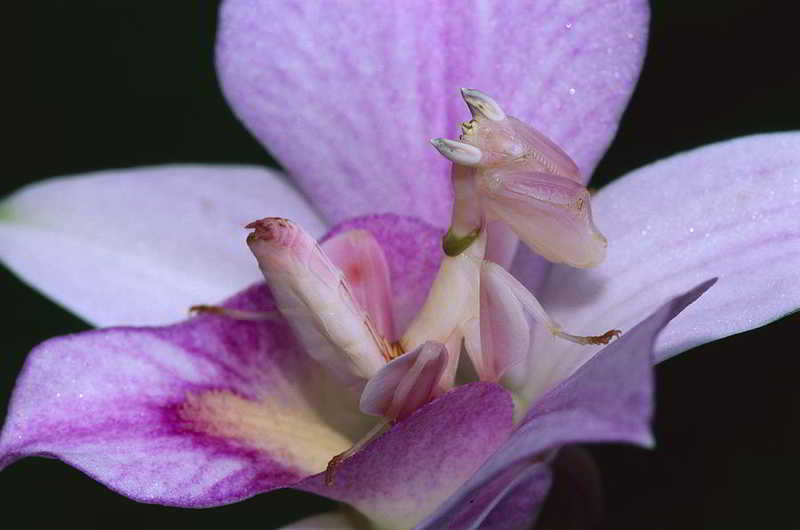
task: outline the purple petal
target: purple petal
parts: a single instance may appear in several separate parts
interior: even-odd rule
[[[664,305],[648,318],[604,349],[572,375],[534,404],[522,424],[511,436],[506,444],[498,451],[426,521],[430,528],[445,528],[456,521],[463,526],[479,524],[487,512],[478,510],[476,505],[487,502],[482,492],[485,487],[496,489],[498,482],[511,483],[538,461],[547,461],[549,452],[567,444],[585,442],[625,442],[649,446],[653,443],[649,425],[652,409],[652,371],[651,362],[652,346],[659,331],[677,314],[710,287],[713,281],[709,281]],[[475,513],[475,520],[466,521],[464,513]],[[539,507],[531,506],[535,512]]]
[[[20,190],[0,204],[0,258],[22,278],[80,316],[99,326],[160,324],[184,319],[191,304],[215,303],[260,279],[260,274],[245,245],[243,225],[267,214],[291,217],[319,237],[325,227],[303,198],[274,172],[255,167],[178,165],[101,172],[83,176],[53,179]]]
[[[332,222],[360,213],[391,212],[415,215],[441,228],[448,224],[450,192],[448,165],[428,144],[428,138],[450,135],[469,114],[458,93],[460,87],[477,88],[492,95],[511,114],[536,127],[562,147],[588,176],[614,135],[619,118],[634,87],[645,50],[649,8],[644,0],[545,2],[530,0],[471,2],[456,1],[391,3],[367,0],[324,2],[317,0],[273,2],[266,0],[228,0],[222,7],[217,53],[218,72],[227,98],[242,121],[271,150]]]
[[[360,229],[368,231],[372,234],[383,249],[389,268],[391,277],[392,299],[395,321],[395,330],[402,333],[422,306],[438,269],[443,254],[441,250],[443,231],[415,218],[390,214],[383,214],[350,219],[332,228],[324,241],[344,231]]]
[[[547,465],[542,463],[535,463],[526,466],[495,500],[487,517],[480,523],[479,530],[491,530],[530,529],[537,520],[544,501],[548,494],[553,479],[551,471]]]
[[[476,528],[505,530],[529,528],[535,520],[549,490],[552,478],[549,466],[541,462],[512,466],[485,483],[468,499],[457,497],[452,498],[413,530],[428,530],[451,529],[463,530]],[[455,499],[455,510],[452,506]]]
[[[475,383],[459,387],[420,409],[341,464],[337,469],[334,483],[327,487],[321,475],[312,477],[295,486],[350,504],[378,524],[403,528],[411,527],[424,515],[431,512],[461,484],[507,439],[512,427],[512,406],[509,394],[499,386],[487,383]]]
[[[117,491],[142,502],[198,507],[230,503],[270,489],[288,485],[323,469],[331,456],[346,449],[367,426],[351,426],[337,412],[342,410],[319,366],[298,349],[286,323],[241,321],[215,316],[204,316],[166,328],[115,328],[53,339],[37,347],[30,355],[16,385],[5,426],[0,437],[0,461],[4,466],[26,455],[56,456]],[[256,286],[235,297],[228,306],[248,310],[271,310],[273,304],[264,286]]]
[[[655,352],[659,361],[698,345],[768,323],[800,308],[800,221],[800,132],[752,136],[708,146],[655,163],[634,172],[601,190],[593,200],[596,223],[609,239],[608,260],[596,269],[579,272],[556,266],[540,299],[555,319],[577,334],[591,329],[630,328],[636,320],[674,292],[685,289],[704,278],[719,276],[719,281],[713,290],[681,315],[660,336]]]

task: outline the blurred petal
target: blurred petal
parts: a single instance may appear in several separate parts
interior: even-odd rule
[[[98,172],[89,175],[53,179],[28,186],[0,202],[0,258],[26,281],[88,321],[99,326],[160,324],[184,319],[190,305],[216,302],[260,279],[260,274],[244,244],[244,224],[267,214],[291,217],[319,237],[325,227],[306,201],[274,172],[257,167],[177,165]]]
[[[308,517],[283,527],[279,530],[358,530],[360,527],[345,514],[340,512],[329,512]]]
[[[343,272],[355,298],[368,314],[380,335],[391,341],[396,340],[394,325],[391,295],[391,280],[389,268],[384,252],[371,233],[363,230],[349,230],[329,238],[321,245],[322,249],[334,265]]]
[[[427,342],[414,350],[404,354],[386,364],[366,385],[360,399],[360,410],[367,414],[382,416],[391,419],[402,419],[430,400],[435,394],[437,387],[448,361],[448,353],[444,344],[433,342]]]
[[[399,3],[366,0],[326,2],[319,1],[227,0],[222,8],[216,61],[224,92],[238,116],[290,172],[331,221],[372,212],[393,212],[415,215],[443,229],[449,221],[450,186],[446,161],[431,148],[427,139],[447,135],[470,116],[457,91],[464,86],[490,93],[510,113],[537,128],[563,148],[588,176],[610,142],[639,73],[647,38],[648,4],[643,0],[540,2],[533,0],[467,2],[452,0],[433,3],[422,0]]]
[[[391,214],[382,214],[350,219],[332,228],[322,244],[339,233],[351,230],[367,230],[376,240],[383,250],[390,271],[393,309],[395,320],[395,330],[402,333],[423,305],[442,258],[442,231],[416,218]]]
[[[673,317],[705,291],[714,281],[709,281],[665,304],[652,315],[620,338],[606,347],[571,376],[535,403],[522,423],[501,448],[426,521],[430,528],[445,528],[457,522],[466,526],[466,521],[461,518],[465,512],[483,513],[474,506],[484,501],[483,488],[495,488],[498,480],[510,485],[519,475],[530,472],[527,467],[549,460],[548,452],[567,444],[586,442],[623,442],[649,446],[652,442],[649,426],[652,409],[652,347],[657,334]],[[537,512],[540,507],[534,505],[530,509]]]
[[[561,449],[552,463],[554,476],[552,489],[548,496],[540,517],[537,522],[537,530],[589,530],[597,528],[603,517],[603,500],[602,479],[599,471],[591,455],[580,446],[568,446]]]
[[[720,277],[717,286],[673,321],[657,341],[656,358],[662,360],[694,346],[769,323],[800,308],[800,158],[800,132],[752,136],[720,143],[675,156],[636,171],[601,190],[593,199],[596,220],[608,237],[610,245],[607,261],[590,271],[574,271],[564,267],[555,267],[540,298],[552,317],[575,333],[612,326],[625,330],[669,295],[711,276]],[[572,363],[593,352],[568,347],[558,355]]]
[[[142,502],[198,507],[230,503],[273,488],[289,485],[324,468],[331,457],[345,449],[370,426],[345,414],[346,406],[317,365],[298,348],[286,323],[241,321],[215,316],[203,316],[165,328],[120,328],[95,331],[49,340],[31,352],[16,386],[0,441],[0,464],[7,465],[21,457],[35,455],[56,457],[74,466],[113,489]],[[264,286],[254,287],[237,296],[227,306],[239,309],[263,311],[275,309]]]
[[[506,222],[527,246],[550,261],[583,268],[596,266],[605,259],[607,241],[595,227],[592,217],[589,193],[582,185],[569,178],[549,174],[515,170],[497,169],[486,172],[478,181],[479,194],[489,216]]]
[[[507,439],[512,427],[512,405],[509,394],[496,384],[474,383],[459,387],[421,408],[338,466],[334,484],[327,487],[321,474],[299,483],[296,487],[348,503],[380,525],[396,528],[410,528],[426,514],[431,512],[454,491]]]

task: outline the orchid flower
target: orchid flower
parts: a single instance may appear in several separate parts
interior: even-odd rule
[[[427,144],[430,138],[452,138],[456,124],[467,120],[457,89],[474,86],[492,97],[485,118],[514,118],[537,129],[540,185],[567,184],[585,202],[582,186],[610,141],[637,78],[646,40],[646,2],[488,2],[482,9],[428,2],[399,6],[384,2],[303,3],[228,0],[222,8],[217,60],[222,85],[233,108],[254,135],[280,159],[300,191],[274,172],[252,167],[166,166],[57,179],[21,190],[2,203],[0,257],[23,278],[97,326],[155,325],[178,321],[190,306],[228,297],[222,315],[206,314],[163,327],[114,327],[50,340],[33,350],[18,381],[0,441],[1,465],[32,454],[58,457],[128,497],[147,502],[199,507],[230,503],[274,488],[293,487],[342,501],[353,509],[314,517],[293,527],[350,527],[356,522],[391,528],[522,527],[533,522],[549,488],[560,448],[573,443],[611,441],[651,446],[652,363],[708,341],[768,323],[798,307],[799,230],[794,213],[800,204],[800,134],[788,133],[743,138],[681,154],[633,172],[590,197],[593,222],[580,224],[590,236],[577,245],[574,230],[565,232],[567,248],[547,246],[498,192],[533,182],[513,172],[494,176],[476,208],[453,212],[453,183],[468,176],[491,148],[463,140],[481,153],[445,140],[436,145],[456,163],[452,180],[448,162]],[[477,211],[490,218],[484,258],[454,255],[476,281],[465,281],[479,313],[455,318],[481,381],[461,384],[455,373],[441,390],[443,353],[457,355],[433,318],[422,318],[447,262],[441,242],[447,228],[461,241],[458,223]],[[294,268],[277,281],[276,254],[250,244],[271,286],[256,282],[261,276],[241,238],[241,226],[264,217],[285,217],[323,241],[321,250],[304,234],[300,250],[325,267],[310,291],[292,287]],[[320,313],[288,312],[288,294],[319,295],[343,276],[350,288],[335,320],[354,335],[314,334]],[[552,333],[556,321],[564,332],[589,335],[621,328],[623,335],[603,348],[570,342]],[[367,344],[352,358],[348,336],[366,337],[354,316],[366,314],[388,343]],[[416,366],[437,383],[413,386],[416,402],[388,399]],[[524,347],[496,330],[494,317],[502,312],[530,334]],[[379,358],[412,330],[417,335],[394,360]],[[584,243],[600,241],[594,230],[609,242],[605,259]],[[333,457],[344,454],[331,481],[323,473]],[[371,280],[361,285],[347,269],[348,260]],[[387,418],[382,434],[371,432],[380,421],[365,411]],[[525,246],[566,265],[549,265]],[[719,280],[703,297],[684,310],[717,276]],[[508,274],[518,234],[523,241]],[[370,388],[368,407],[357,401]]]

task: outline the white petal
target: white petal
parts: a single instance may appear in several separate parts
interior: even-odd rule
[[[626,331],[669,297],[711,277],[719,277],[718,283],[667,327],[656,344],[655,355],[660,360],[707,342],[763,325],[800,308],[800,132],[752,136],[712,145],[666,159],[634,172],[601,190],[592,200],[598,226],[602,226],[609,240],[608,259],[597,268],[583,272],[556,265],[539,297],[551,316],[572,333],[591,334],[613,327]],[[537,348],[554,351],[550,368],[531,375],[542,388],[560,379],[592,355],[597,349],[554,343],[552,338],[541,336],[536,339]]]
[[[0,259],[23,279],[81,317],[98,326],[123,324],[146,325],[176,321],[186,317],[188,308],[194,304],[217,302],[262,277],[246,245],[244,224],[266,215],[289,216],[317,236],[322,234],[325,225],[300,194],[283,181],[281,174],[261,168],[242,166],[178,165],[106,171],[53,179],[28,186],[0,203]]]

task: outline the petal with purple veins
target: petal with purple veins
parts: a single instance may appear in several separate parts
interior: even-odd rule
[[[279,319],[246,321],[211,315],[205,315],[165,328],[120,328],[53,339],[31,353],[16,386],[0,442],[0,461],[5,466],[24,456],[43,455],[62,459],[119,492],[141,501],[184,506],[207,506],[233,502],[272,488],[289,485],[324,468],[328,461],[366,433],[374,421],[357,412],[357,400],[347,404],[340,388],[325,376],[325,371],[299,348],[287,324]],[[423,298],[437,266],[439,232],[413,219],[394,216],[379,216],[355,220],[333,231],[357,227],[373,232],[389,257],[394,286],[404,289],[406,302]],[[233,299],[226,307],[242,311],[275,313],[275,303],[264,285],[251,288]],[[408,261],[393,262],[409,253]]]
[[[369,428],[369,423],[346,413],[349,408],[319,366],[299,350],[286,324],[274,321],[250,322],[209,315],[164,328],[113,328],[53,339],[37,347],[30,355],[15,389],[0,441],[0,460],[6,466],[20,457],[38,455],[56,457],[76,467],[114,490],[144,502],[197,507],[230,503],[273,488],[289,485],[324,468],[328,461]],[[271,310],[274,306],[264,286],[250,288],[226,305],[242,310]]]
[[[472,2],[453,0],[434,3],[418,0],[399,4],[369,0],[326,2],[318,1],[228,0],[222,5],[216,62],[223,90],[237,115],[262,143],[277,157],[331,221],[376,212],[391,212],[415,215],[440,228],[447,227],[451,195],[446,162],[431,149],[426,140],[453,130],[470,115],[457,94],[461,87],[477,88],[491,95],[517,117],[539,129],[572,156],[584,175],[589,175],[613,137],[621,115],[632,92],[644,57],[649,13],[645,0],[542,2],[531,0]]]

